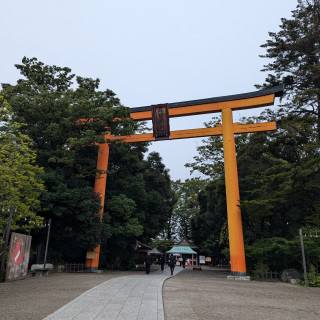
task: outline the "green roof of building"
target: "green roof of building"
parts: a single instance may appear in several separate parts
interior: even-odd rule
[[[166,252],[167,253],[171,254],[170,253],[174,254],[172,253],[187,254],[197,254],[197,252],[196,252],[189,247],[185,246],[174,246],[173,248]]]

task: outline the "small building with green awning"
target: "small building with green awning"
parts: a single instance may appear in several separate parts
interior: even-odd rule
[[[197,255],[197,252],[192,249],[188,246],[174,246],[168,251],[165,252],[168,254],[173,254],[188,255],[192,255],[192,264],[193,266],[193,261],[195,260],[195,264],[198,265],[197,261],[197,257],[196,259],[194,259],[194,254]]]
[[[198,253],[189,247],[185,246],[175,246],[173,247],[168,251],[165,252],[168,254],[175,254],[173,253],[182,254],[196,254]]]

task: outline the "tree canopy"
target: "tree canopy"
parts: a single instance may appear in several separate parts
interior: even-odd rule
[[[292,11],[292,19],[281,18],[280,32],[269,32],[270,39],[265,42],[261,47],[266,49],[266,54],[261,56],[269,61],[262,71],[271,72],[267,77],[265,84],[256,86],[259,88],[273,86],[279,84],[284,84],[285,88],[285,97],[289,100],[285,105],[284,112],[289,112],[296,115],[310,115],[315,116],[317,120],[316,124],[319,140],[320,134],[320,62],[320,1],[318,0],[298,0],[298,4],[295,10]]]
[[[137,240],[147,244],[159,235],[163,229],[169,217],[172,213],[175,198],[171,188],[171,182],[170,177],[158,153],[152,152],[144,160],[144,152],[147,151],[146,144],[141,143],[137,144],[118,144],[113,146],[110,150],[109,167],[108,174],[104,221],[110,225],[112,236],[103,242],[102,251],[101,264],[121,268],[128,268],[133,266],[133,254]]]
[[[127,268],[132,266],[133,251],[136,239],[146,243],[159,234],[171,213],[174,201],[170,185],[171,179],[158,153],[150,153],[146,159],[143,154],[147,152],[147,144],[139,143],[132,145],[105,140],[105,135],[109,133],[116,136],[130,134],[142,129],[130,117],[129,109],[123,106],[112,90],[99,91],[99,80],[74,76],[69,68],[46,65],[35,58],[25,58],[16,66],[23,76],[15,85],[2,84],[2,93],[12,106],[12,120],[22,122],[18,131],[30,137],[36,163],[43,168],[41,176],[46,188],[40,197],[41,205],[38,214],[46,219],[52,218],[52,235],[50,241],[51,251],[51,261],[84,261],[86,251],[102,243],[101,265]],[[97,214],[101,208],[99,196],[94,193],[95,176],[105,172],[97,172],[96,167],[98,143],[111,143],[103,224]],[[33,245],[41,243],[45,238],[45,230],[37,232],[33,231]]]
[[[10,209],[14,212],[11,223],[11,229],[14,230],[20,229],[28,231],[31,229],[42,226],[42,218],[35,213],[40,209],[40,202],[39,197],[44,190],[44,186],[40,178],[43,171],[35,162],[36,155],[32,148],[32,142],[28,136],[20,132],[21,124],[12,120],[13,115],[11,107],[5,99],[0,95],[0,196],[0,233],[2,234],[8,223],[8,217]]]
[[[178,240],[185,238],[188,239],[192,239],[191,230],[191,222],[194,217],[199,210],[200,209],[198,197],[199,192],[207,185],[207,181],[199,178],[194,178],[190,179],[187,179],[183,182],[180,180],[173,182],[173,189],[175,192],[177,198],[177,202],[175,204],[173,212],[173,218],[176,222],[175,233],[175,238]]]
[[[128,108],[122,106],[119,100],[111,90],[99,91],[99,79],[76,77],[69,68],[64,68],[46,65],[35,58],[25,58],[16,67],[21,73],[23,78],[17,81],[17,85],[2,84],[2,93],[5,99],[11,104],[13,112],[12,119],[21,123],[19,130],[22,134],[27,134],[32,141],[32,147],[36,155],[36,163],[44,168],[41,177],[46,187],[46,192],[42,194],[41,201],[42,208],[39,214],[47,219],[52,218],[52,237],[51,242],[53,249],[59,257],[73,261],[84,255],[85,251],[95,246],[101,242],[101,238],[109,235],[109,229],[100,223],[99,218],[95,215],[99,210],[100,205],[99,198],[94,193],[93,186],[96,170],[97,143],[104,142],[104,134],[109,133],[116,135],[121,135],[134,132],[135,124],[130,118]],[[41,234],[33,233],[35,243],[43,238]]]
[[[320,30],[319,25],[320,9],[318,0],[310,1],[299,0],[297,8],[292,12],[292,19],[282,19],[279,32],[269,32],[270,39],[262,47],[266,49],[266,54],[261,57],[269,59],[263,70],[269,72],[264,84],[256,86],[261,89],[284,83],[285,91],[281,106],[276,111],[266,110],[259,117],[245,118],[239,122],[246,123],[272,121],[277,121],[277,131],[246,134],[235,136],[240,192],[240,199],[245,243],[249,267],[253,267],[260,260],[265,263],[269,261],[270,267],[279,269],[291,266],[299,267],[299,248],[292,251],[297,242],[298,229],[320,228],[319,201],[320,194],[319,109],[320,95],[319,58]],[[205,140],[194,163],[187,164],[192,170],[199,171],[212,179],[199,195],[200,210],[194,216],[191,223],[193,240],[205,253],[228,253],[228,244],[223,162],[222,137],[212,137]],[[319,251],[316,255],[308,246],[306,254],[309,263],[319,264]],[[274,260],[267,254],[262,256],[258,254],[266,244],[273,248]],[[206,126],[213,126],[220,122],[220,118],[215,118]],[[285,259],[284,254],[291,255],[296,260]]]

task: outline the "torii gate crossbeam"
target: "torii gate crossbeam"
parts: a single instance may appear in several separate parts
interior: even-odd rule
[[[223,135],[223,141],[227,206],[230,253],[231,267],[231,272],[232,276],[246,276],[246,269],[241,214],[239,206],[240,201],[238,179],[234,134],[276,130],[276,122],[241,125],[233,123],[232,114],[232,110],[241,110],[266,106],[273,105],[275,97],[281,96],[283,91],[283,86],[277,86],[269,89],[236,95],[173,103],[162,105],[150,106],[130,109],[131,117],[136,121],[153,120],[154,127],[160,122],[160,136],[155,133],[140,134],[120,137],[116,137],[109,135],[105,136],[106,141],[119,140],[128,143],[179,139],[217,135]],[[205,128],[174,131],[170,132],[169,125],[169,118],[217,112],[222,112],[222,124],[212,128]],[[101,218],[103,213],[108,163],[109,147],[109,143],[104,143],[99,145],[97,165],[97,170],[104,173],[97,175],[95,183],[95,193],[100,195],[102,208],[99,213]],[[92,270],[97,270],[99,263],[100,245],[92,251],[87,252],[86,267]]]

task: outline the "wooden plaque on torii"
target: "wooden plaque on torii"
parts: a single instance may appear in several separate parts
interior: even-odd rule
[[[152,117],[153,131],[153,135],[156,141],[158,140],[162,140],[169,139],[170,133],[169,121],[168,104],[159,104],[157,105],[153,105],[152,108]]]

